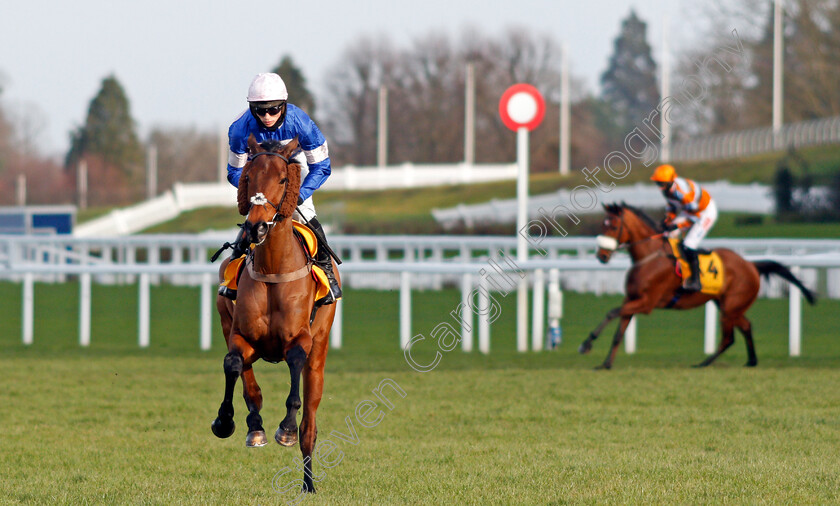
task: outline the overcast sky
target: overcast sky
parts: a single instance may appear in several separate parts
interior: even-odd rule
[[[69,132],[84,122],[89,103],[98,91],[103,78],[113,73],[124,87],[143,139],[154,126],[194,127],[207,131],[223,131],[244,107],[247,88],[254,74],[270,70],[288,53],[302,69],[317,97],[327,71],[335,64],[347,44],[364,34],[386,33],[398,44],[405,45],[414,38],[438,29],[454,35],[465,26],[478,27],[487,34],[513,26],[549,34],[568,44],[573,74],[584,79],[589,90],[597,90],[599,74],[604,71],[620,22],[633,7],[648,24],[649,38],[659,62],[664,14],[669,16],[674,53],[703,31],[696,16],[701,0],[593,0],[589,1],[529,0],[504,1],[486,0],[333,0],[297,2],[248,0],[146,0],[142,2],[111,0],[33,0],[9,2],[0,6],[0,81],[4,90],[0,98],[5,108],[18,118],[25,115],[27,128],[42,153],[63,156],[69,144]]]

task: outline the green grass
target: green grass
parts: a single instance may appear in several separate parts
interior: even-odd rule
[[[611,372],[591,370],[605,357],[612,327],[595,344],[593,355],[578,356],[576,346],[618,298],[566,293],[563,345],[557,351],[519,354],[514,351],[514,297],[499,297],[503,316],[493,325],[491,354],[448,352],[435,370],[422,374],[409,369],[398,346],[397,293],[347,290],[344,305],[344,347],[328,356],[325,395],[319,411],[319,441],[336,441],[344,459],[330,470],[316,464],[316,473],[326,473],[308,504],[551,503],[835,503],[840,501],[840,402],[840,343],[837,333],[839,302],[827,300],[803,309],[803,356],[787,356],[786,300],[760,300],[748,314],[754,324],[760,366],[748,370],[742,339],[711,368],[696,370],[687,366],[702,359],[703,312],[660,312],[639,319],[638,353],[629,357],[621,351]],[[222,397],[224,345],[217,328],[211,352],[198,350],[198,289],[164,286],[153,288],[151,347],[141,351],[136,344],[137,287],[93,287],[92,344],[87,350],[77,347],[77,284],[36,285],[35,343],[27,348],[20,344],[20,286],[2,282],[0,313],[9,330],[0,337],[3,387],[0,391],[0,469],[0,502],[51,504],[278,504],[289,498],[273,491],[271,478],[300,459],[298,450],[276,446],[245,449],[244,402],[236,389],[237,431],[231,439],[217,440],[208,429]],[[289,382],[287,366],[259,363],[255,368],[265,399],[263,413],[266,429],[272,432],[281,419]],[[457,291],[414,292],[413,332],[428,335],[460,301]],[[392,396],[394,407],[375,428],[364,428],[354,420],[355,407],[386,377],[394,380],[407,392],[404,399]],[[345,416],[354,421],[359,445],[342,442],[331,431],[347,432]],[[430,358],[433,349],[428,339],[417,350],[418,360]]]

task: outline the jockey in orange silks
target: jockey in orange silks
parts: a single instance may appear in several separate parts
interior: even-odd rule
[[[697,256],[697,249],[701,241],[707,234],[717,220],[718,214],[716,204],[709,194],[697,183],[689,179],[678,177],[675,169],[672,165],[666,164],[656,168],[653,175],[650,179],[659,186],[667,202],[666,216],[663,225],[666,231],[671,232],[671,236],[678,236],[682,229],[688,229],[679,245],[682,254],[691,267],[691,275],[684,288],[690,291],[697,291],[701,289],[699,274],[699,264]]]

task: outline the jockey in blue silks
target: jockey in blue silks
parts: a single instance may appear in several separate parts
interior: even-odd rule
[[[298,206],[294,218],[307,224],[319,238],[319,245],[315,260],[324,270],[330,282],[330,290],[322,304],[332,304],[343,295],[336,280],[322,227],[317,218],[312,198],[313,192],[322,186],[331,173],[331,167],[327,142],[317,125],[303,110],[287,102],[288,94],[285,84],[280,76],[274,73],[260,73],[253,79],[248,92],[249,109],[243,112],[229,127],[228,181],[237,188],[240,176],[248,158],[248,138],[253,134],[258,144],[271,139],[285,144],[297,137],[302,151],[293,158],[301,165],[303,179],[298,200]],[[250,245],[241,229],[233,245],[233,257],[238,257],[245,253]],[[235,292],[222,285],[219,291],[221,295],[235,299]]]

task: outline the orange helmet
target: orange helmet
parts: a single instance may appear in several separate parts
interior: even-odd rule
[[[664,183],[671,183],[675,180],[677,176],[675,168],[669,164],[665,164],[657,167],[654,172],[651,178],[652,181]]]

